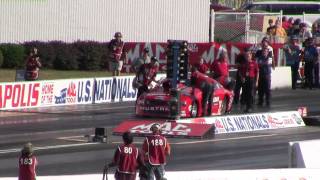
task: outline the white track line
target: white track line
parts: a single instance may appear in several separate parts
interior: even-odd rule
[[[233,140],[248,139],[256,138],[265,137],[269,137],[279,135],[277,134],[272,134],[268,135],[263,135],[251,136],[237,137],[233,138],[217,139],[206,140],[198,141],[185,142],[171,143],[172,144],[180,145],[185,144],[195,144],[199,143],[214,142],[226,141]]]
[[[60,145],[50,146],[36,147],[34,148],[35,152],[37,150],[42,150],[55,149],[64,148],[73,147],[86,146],[91,145],[100,144],[99,142],[95,142],[93,143],[86,143],[76,144]],[[20,149],[8,149],[4,150],[0,150],[0,154],[5,154],[10,153],[19,152],[22,150]]]

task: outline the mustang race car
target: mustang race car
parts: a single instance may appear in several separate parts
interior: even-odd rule
[[[186,118],[189,117],[199,117],[203,113],[202,104],[202,92],[200,89],[188,86],[184,83],[177,84],[177,88],[171,88],[171,80],[169,79],[159,80],[156,85],[147,92],[143,93],[136,101],[136,115],[140,116],[159,117],[163,117],[175,119],[182,117]],[[220,83],[216,82],[214,85],[212,104],[212,115],[221,115],[230,112],[232,107],[233,97],[233,91],[224,88]]]

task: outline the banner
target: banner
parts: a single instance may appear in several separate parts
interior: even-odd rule
[[[20,108],[35,107],[39,106],[40,103],[39,96],[41,92],[41,83],[39,82],[18,82],[16,83],[6,83],[0,84],[0,109],[15,109]]]
[[[114,129],[113,128],[113,133],[119,135],[123,134],[125,132],[129,131],[134,134],[136,135],[143,136],[151,133],[150,129],[151,127],[154,123],[159,123],[161,127],[161,134],[167,136],[174,137],[178,137],[180,136],[185,137],[189,137],[200,138],[204,136],[207,133],[212,130],[213,126],[208,124],[202,124],[182,123],[170,122],[160,121],[156,121],[136,120],[134,121],[130,120],[126,120],[128,121],[124,121]],[[210,132],[212,134],[213,132],[214,131]]]
[[[190,119],[180,120],[175,121],[181,123],[188,123],[211,124],[215,124],[215,134],[230,133],[241,132],[261,130],[272,129],[284,128],[293,127],[305,126],[305,125],[300,115],[297,111],[289,111],[287,112],[265,113],[249,114],[241,115],[223,116],[207,117]]]
[[[243,52],[246,47],[249,47],[254,50],[258,49],[258,44],[236,43],[225,43],[221,44],[212,42],[214,43],[188,43],[189,55],[189,64],[195,64],[199,63],[200,59],[203,58],[208,65],[211,65],[215,59],[218,59],[223,49],[227,50],[230,66],[235,65],[236,57],[242,52]],[[141,56],[144,48],[149,48],[149,56],[155,56],[159,59],[160,67],[160,71],[166,71],[166,57],[165,50],[166,52],[167,43],[158,43],[154,42],[150,43],[151,42],[145,43],[141,42],[139,43],[131,42],[127,42],[124,47],[127,53],[128,61],[124,63],[122,71],[127,73],[131,72],[131,64],[133,61]],[[283,44],[272,44],[276,64],[283,65],[282,59],[279,55]]]
[[[133,89],[132,84],[132,83],[134,76],[123,76],[121,77],[97,78],[95,79],[94,96],[94,103],[119,102],[122,101],[132,101],[136,100],[137,90]]]
[[[82,104],[91,104],[93,101],[93,96],[92,98],[93,93],[94,81],[93,79],[69,79],[67,80],[62,80],[46,81],[42,82],[41,91],[41,101],[40,106],[52,106],[61,105]]]

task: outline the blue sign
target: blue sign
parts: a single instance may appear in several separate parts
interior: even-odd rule
[[[66,100],[67,88],[65,88],[60,91],[60,96],[55,96],[55,104],[65,104],[66,102]]]

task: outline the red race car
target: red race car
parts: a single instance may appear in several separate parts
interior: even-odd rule
[[[186,118],[191,117],[199,117],[202,113],[203,110],[201,105],[202,103],[202,92],[200,89],[187,86],[182,83],[177,84],[177,89],[171,89],[171,81],[168,79],[164,79],[157,83],[156,86],[140,96],[136,102],[136,115],[140,116],[159,117],[171,118],[176,119],[182,117]],[[212,108],[212,115],[221,115],[230,112],[232,107],[233,97],[233,91],[225,89],[222,85],[216,82],[214,86]]]

